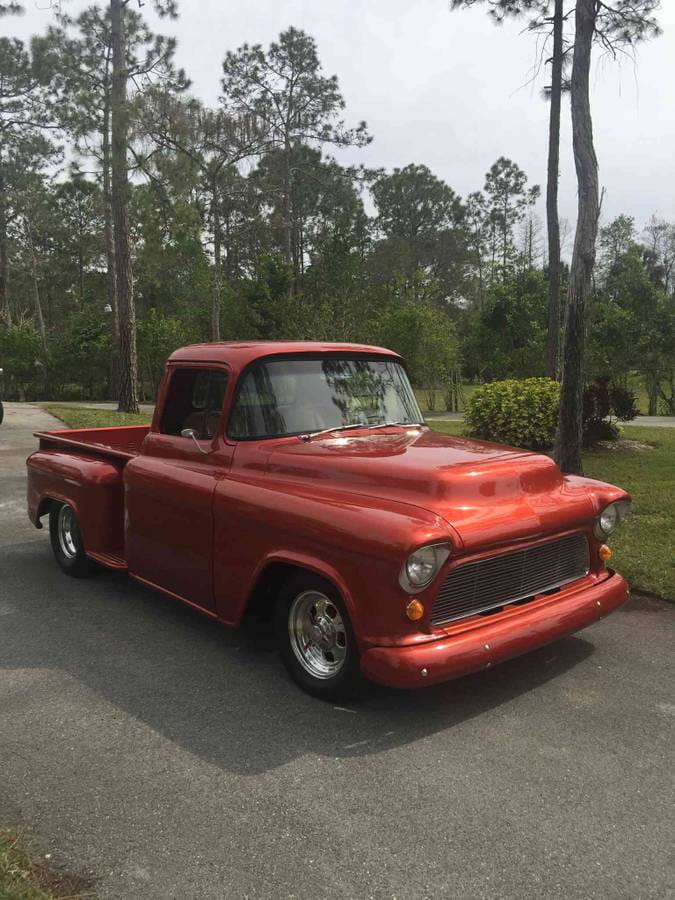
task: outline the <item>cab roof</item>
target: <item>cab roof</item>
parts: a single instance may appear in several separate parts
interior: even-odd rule
[[[282,355],[359,354],[385,356],[400,359],[398,354],[385,348],[360,344],[332,342],[294,341],[258,341],[254,342],[215,342],[190,345],[180,348],[173,352],[169,358],[169,363],[179,362],[210,363],[226,363],[239,372],[256,359]]]

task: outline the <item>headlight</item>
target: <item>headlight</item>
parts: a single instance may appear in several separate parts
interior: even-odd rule
[[[597,539],[604,541],[608,536],[612,534],[625,518],[630,508],[630,501],[617,501],[607,506],[596,520],[594,527],[594,533]]]
[[[450,547],[446,544],[436,544],[422,547],[412,553],[402,567],[399,580],[402,587],[408,592],[417,592],[429,585],[450,553]]]

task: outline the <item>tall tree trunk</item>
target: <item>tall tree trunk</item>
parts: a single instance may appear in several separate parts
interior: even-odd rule
[[[119,396],[119,345],[120,341],[119,318],[116,284],[115,257],[111,187],[110,111],[110,100],[107,96],[104,107],[102,139],[102,173],[104,208],[104,238],[106,257],[106,294],[112,317],[112,331],[113,345],[110,374],[112,399],[118,400]]]
[[[221,325],[220,320],[222,284],[222,228],[217,183],[213,182],[212,189],[212,213],[214,244],[214,261],[211,316],[211,339],[218,342],[221,338]]]
[[[553,47],[551,79],[546,207],[548,240],[548,325],[546,359],[546,370],[549,377],[556,380],[559,376],[560,316],[561,292],[561,256],[558,205],[560,133],[563,58],[563,0],[555,0],[553,20]]]
[[[659,381],[658,372],[654,373],[648,372],[646,380],[647,384],[648,400],[648,415],[653,416],[657,415],[658,411],[658,389]]]
[[[533,252],[534,248],[533,245],[534,225],[531,215],[527,223],[527,227],[526,238],[527,242],[526,249],[527,267],[528,271],[532,269],[533,265]]]
[[[508,229],[508,196],[504,197],[502,214],[503,218],[502,228],[503,226],[502,239],[503,243],[502,250],[502,282],[505,282],[506,278],[506,273],[508,253],[508,240],[509,236]]]
[[[479,310],[482,314],[484,306],[484,284],[483,269],[482,254],[479,250],[478,267],[479,295]]]
[[[289,285],[289,296],[293,297],[295,290],[295,283],[297,275],[296,268],[293,264],[292,210],[291,194],[292,188],[291,155],[290,142],[286,139],[284,147],[284,177],[282,207],[283,248],[285,261],[293,268],[293,276]]]
[[[125,412],[138,412],[138,371],[136,341],[136,323],[131,260],[128,215],[128,200],[129,190],[127,164],[128,121],[129,117],[127,99],[126,38],[124,24],[125,0],[111,0],[112,76],[111,105],[111,134],[112,210],[114,229],[116,285],[119,320],[119,357],[120,361],[118,409]]]
[[[7,229],[6,194],[5,181],[1,170],[2,162],[0,155],[0,316],[8,327],[12,324],[12,320],[9,299],[9,262]]]
[[[573,145],[578,187],[578,215],[573,254],[570,271],[563,355],[563,367],[560,408],[554,457],[564,472],[582,474],[581,450],[582,436],[582,405],[584,382],[584,354],[585,308],[591,290],[599,212],[598,167],[593,140],[589,87],[591,52],[597,14],[596,0],[577,0],[575,15],[575,33],[574,56],[571,84],[571,102]]]
[[[29,252],[31,265],[31,277],[36,318],[41,339],[42,347],[46,357],[48,352],[46,328],[42,308],[40,296],[37,265],[37,261],[30,223],[24,220],[24,231]]]
[[[82,305],[84,301],[84,262],[82,245],[78,251],[78,288],[80,305]]]
[[[476,261],[478,276],[478,300],[479,310],[482,314],[484,303],[484,270],[483,249],[482,238],[476,230],[475,235],[475,243]]]

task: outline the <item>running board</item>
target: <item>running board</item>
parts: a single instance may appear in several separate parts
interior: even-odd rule
[[[92,552],[87,552],[87,556],[96,562],[110,569],[121,571],[128,571],[128,566],[126,560],[112,554]]]

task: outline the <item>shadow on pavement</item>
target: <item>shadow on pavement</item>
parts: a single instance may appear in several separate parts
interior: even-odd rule
[[[271,635],[250,625],[233,632],[207,621],[186,608],[140,586],[127,577],[106,572],[84,582],[61,575],[44,544],[22,544],[0,549],[0,668],[59,669],[182,748],[226,770],[251,775],[270,770],[307,753],[336,758],[375,754],[450,728],[535,689],[577,665],[593,652],[593,644],[581,637],[571,637],[482,673],[419,691],[395,691],[368,684],[358,702],[342,708],[308,697],[289,680],[276,654]]]

